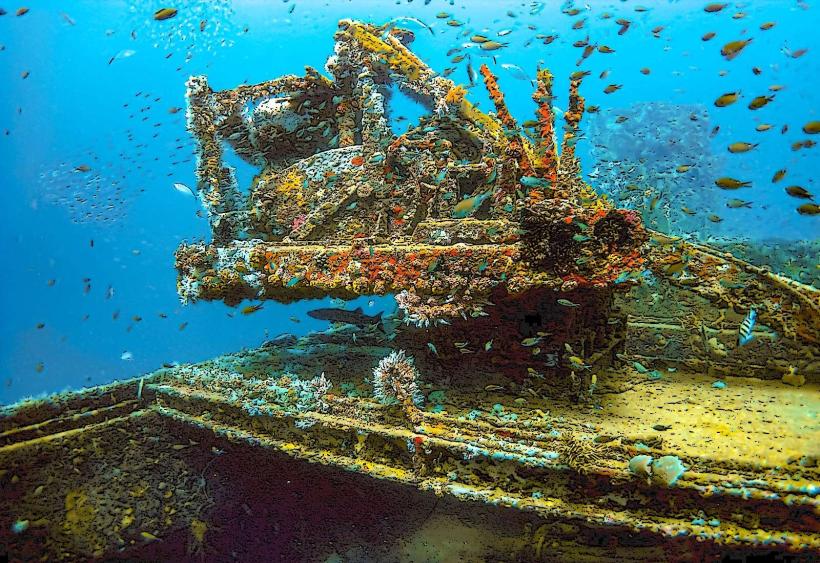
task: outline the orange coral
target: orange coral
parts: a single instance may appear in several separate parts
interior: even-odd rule
[[[485,86],[495,106],[497,116],[504,126],[511,132],[509,142],[507,147],[507,151],[510,156],[517,159],[519,167],[524,175],[533,175],[532,167],[526,155],[520,135],[517,132],[518,126],[515,120],[509,112],[505,102],[504,97],[498,86],[497,80],[485,63],[480,68],[480,72],[483,77]],[[516,133],[512,134],[514,130]]]
[[[551,109],[553,97],[552,90],[553,76],[547,69],[538,69],[537,74],[538,86],[532,97],[538,106],[536,112],[538,123],[539,140],[538,147],[538,152],[541,156],[541,165],[545,170],[545,176],[553,185],[557,178],[557,152],[554,137],[554,116]]]
[[[487,89],[491,99],[495,105],[497,116],[504,126],[510,129],[517,129],[517,124],[507,109],[503,94],[499,89],[496,77],[492,73],[486,64],[481,64],[480,71],[484,79],[485,86]]]
[[[445,102],[448,104],[460,104],[466,95],[466,91],[464,87],[457,85],[450,89],[447,93],[445,97]]]
[[[576,137],[579,124],[583,115],[585,107],[585,100],[579,93],[579,87],[581,83],[581,79],[572,79],[570,85],[569,102],[567,110],[565,114],[565,120],[568,126],[567,130],[564,135],[562,146],[562,158],[566,157],[573,158],[575,145],[571,140]]]

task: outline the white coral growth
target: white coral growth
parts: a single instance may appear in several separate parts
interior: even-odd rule
[[[329,406],[325,398],[332,385],[323,372],[321,375],[315,377],[310,380],[293,380],[292,384],[298,395],[297,404],[297,409],[301,411],[309,411],[314,410],[320,412],[326,412]]]
[[[186,305],[190,303],[196,302],[199,296],[201,283],[191,275],[182,275],[178,281],[178,294],[182,305]]]
[[[381,360],[373,372],[373,394],[381,402],[385,404],[392,404],[396,402],[405,403],[408,399],[420,406],[423,402],[423,396],[418,384],[420,376],[414,365],[413,357],[407,357],[404,350],[393,351],[393,352]]]
[[[461,295],[454,294],[444,299],[431,297],[424,300],[414,292],[405,290],[395,296],[398,307],[403,311],[405,324],[413,324],[421,329],[441,324],[449,324],[448,319],[460,316],[466,320],[468,315],[473,318],[487,315],[483,307],[493,304],[485,299],[477,299],[472,297],[468,291]]]

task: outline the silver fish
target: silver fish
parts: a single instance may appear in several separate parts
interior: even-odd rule
[[[519,66],[514,64],[506,63],[502,63],[500,66],[506,70],[511,76],[519,80],[527,81],[530,80],[525,71]]]
[[[183,194],[188,196],[195,197],[194,191],[186,185],[182,183],[174,183],[173,186],[177,191]]]

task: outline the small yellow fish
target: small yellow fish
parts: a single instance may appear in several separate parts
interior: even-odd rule
[[[786,87],[785,86],[778,84],[774,84],[768,87],[769,90],[775,92],[782,90]]]
[[[249,315],[254,313],[262,309],[264,305],[260,304],[256,304],[258,305],[250,305],[245,307],[240,311],[244,315]]]
[[[725,3],[711,3],[704,6],[704,11],[708,13],[716,13],[724,9],[729,4]]]
[[[769,30],[773,28],[776,24],[775,22],[766,22],[762,24],[761,23],[760,28],[762,30]]]
[[[726,93],[722,95],[715,100],[714,105],[718,107],[725,107],[735,103],[738,99],[740,92],[732,92]]]
[[[727,201],[726,206],[733,209],[742,208],[750,208],[752,202],[738,199],[731,199]]]
[[[471,36],[470,40],[475,43],[484,43],[489,41],[491,40],[487,37],[483,35],[476,34],[476,35]]]
[[[692,216],[696,215],[697,212],[687,207],[684,206],[680,209],[686,214]]]
[[[757,125],[755,129],[759,132],[764,132],[769,130],[774,126],[771,124],[764,123]]]
[[[735,154],[748,152],[758,146],[758,144],[756,144],[745,142],[736,142],[728,145],[728,152]]]
[[[805,124],[802,129],[804,133],[809,134],[816,134],[820,133],[820,121],[812,121]]]
[[[746,181],[742,181],[729,177],[722,177],[715,180],[715,185],[723,189],[738,189],[742,187],[751,187],[751,182]]]
[[[671,275],[673,275],[682,272],[685,267],[685,261],[680,260],[670,264],[666,268],[666,272]]]
[[[622,85],[614,84],[610,84],[602,91],[606,94],[610,94],[622,88]]]
[[[802,215],[810,215],[812,216],[820,214],[820,206],[814,203],[807,203],[800,205],[797,209],[798,213]]]
[[[172,8],[162,8],[154,12],[153,19],[159,21],[170,19],[176,16],[179,10]]]
[[[783,179],[787,172],[787,169],[780,169],[775,172],[772,178],[772,183],[776,183]]]
[[[752,40],[751,38],[744,40],[738,40],[730,42],[724,45],[721,50],[721,54],[728,60],[731,60],[738,56],[742,51]]]
[[[684,173],[688,171],[692,166],[693,165],[687,164],[681,164],[683,165],[679,165],[676,169],[676,172],[680,173]]]
[[[480,49],[487,51],[492,51],[500,49],[506,46],[508,44],[498,42],[493,40],[490,40],[480,44]]]
[[[774,100],[775,95],[769,96],[762,95],[756,97],[749,103],[748,108],[752,110],[756,110],[763,107],[769,103]]]
[[[813,195],[804,188],[800,186],[794,185],[785,188],[786,193],[791,196],[802,199],[813,199]]]
[[[598,52],[604,54],[608,54],[615,53],[615,50],[606,45],[599,45],[598,48]]]
[[[484,200],[490,196],[491,192],[489,191],[461,200],[458,204],[455,205],[452,211],[452,216],[455,218],[465,218],[480,207]]]
[[[708,217],[709,220],[714,223],[718,223],[722,221],[723,219],[719,216],[714,214],[710,214]]]
[[[715,37],[717,33],[713,32],[706,32],[701,38],[703,42],[708,41]]]
[[[585,364],[581,358],[577,356],[570,356],[568,359],[572,368],[575,369],[587,369],[591,366]]]
[[[532,338],[527,338],[523,340],[522,340],[521,344],[526,347],[531,347],[539,343],[542,339],[542,337],[530,337]]]

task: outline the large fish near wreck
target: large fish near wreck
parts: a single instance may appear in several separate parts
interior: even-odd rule
[[[335,323],[343,323],[357,326],[363,328],[374,326],[383,331],[385,330],[382,323],[382,313],[372,316],[365,314],[361,307],[354,310],[350,310],[335,308],[321,308],[313,310],[307,312],[308,316],[320,320],[329,321]]]

